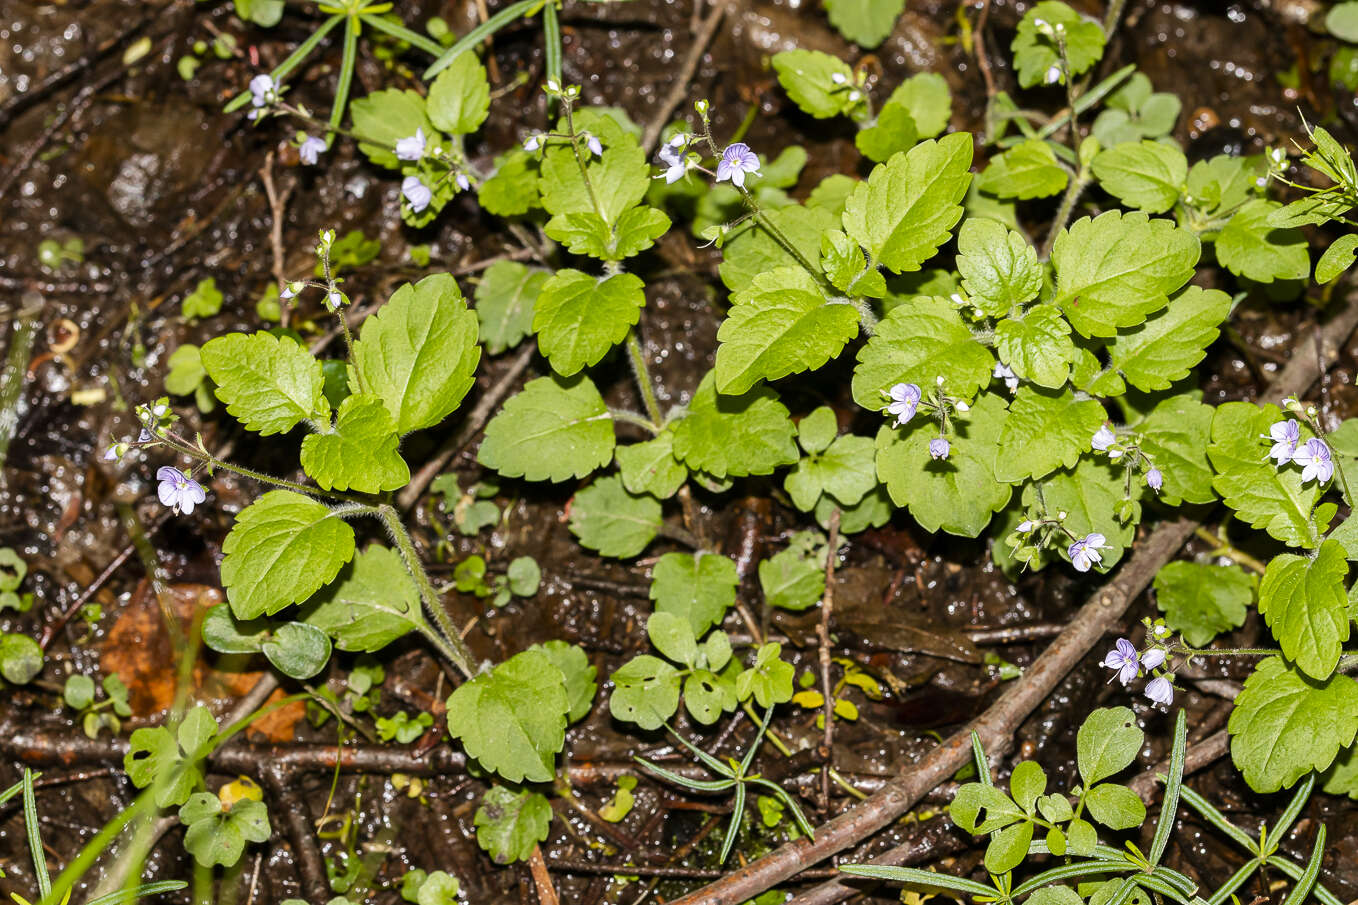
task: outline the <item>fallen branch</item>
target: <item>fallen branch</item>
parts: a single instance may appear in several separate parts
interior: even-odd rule
[[[799,839],[699,890],[674,901],[671,905],[733,905],[753,898],[812,865],[869,837],[909,810],[936,785],[946,780],[970,758],[970,735],[975,731],[988,751],[1007,751],[1017,728],[1103,636],[1107,627],[1119,618],[1200,524],[1188,518],[1162,524],[1143,540],[1118,573],[1081,608],[1062,633],[985,713],[887,783],[882,790],[817,829],[814,840]],[[1302,341],[1284,370],[1263,393],[1268,398],[1304,393],[1321,376],[1321,353],[1332,359],[1335,351],[1358,326],[1358,295],[1353,295],[1329,322],[1316,328],[1316,343]],[[858,887],[837,878],[795,898],[790,905],[830,905],[854,894]],[[899,864],[899,847],[872,860],[873,864]]]

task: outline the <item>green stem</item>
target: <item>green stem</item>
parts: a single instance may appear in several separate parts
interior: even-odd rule
[[[609,415],[614,421],[632,424],[644,429],[653,435],[658,434],[662,428],[652,420],[632,411],[620,409],[609,409]]]
[[[829,284],[824,274],[811,263],[761,208],[750,191],[742,186],[738,188],[746,206],[758,224],[762,228],[818,282],[827,287],[832,295],[838,295],[838,291]]]
[[[654,388],[653,383],[636,330],[632,328],[627,332],[626,343],[629,359],[632,365],[646,411],[651,421],[651,425],[645,425],[655,433],[659,433],[659,427],[664,420]]]
[[[1233,547],[1229,542],[1209,531],[1204,526],[1200,526],[1195,529],[1195,535],[1211,544],[1214,548],[1214,554],[1228,558],[1260,575],[1265,574],[1266,568],[1262,562],[1250,555]]]
[[[361,27],[358,16],[349,15],[346,20],[342,59],[338,80],[329,122],[333,128],[340,125],[347,105],[347,100],[357,64],[357,44]]]
[[[571,148],[581,174],[582,180],[591,203],[600,219],[609,227],[611,233],[615,224],[610,223],[597,199],[588,171],[586,162],[581,153],[576,131],[573,122],[573,103],[567,99],[563,99],[563,112],[566,122],[568,138]]]
[[[1072,214],[1076,203],[1089,181],[1089,175],[1082,167],[1070,181],[1067,190],[1060,203],[1057,214],[1052,223],[1047,236],[1043,244],[1041,255],[1042,260],[1049,260],[1056,237],[1067,224]]]
[[[460,634],[451,620],[421,563],[411,537],[402,522],[397,511],[389,504],[381,504],[376,509],[376,513],[390,533],[408,571],[416,583],[426,610],[444,634],[442,652],[468,679],[474,676],[474,657],[461,638]]]
[[[229,463],[216,457],[172,434],[167,432],[163,438],[174,450],[204,462],[211,470],[219,469],[266,484],[290,490],[313,497],[325,497],[338,500],[354,501],[354,497],[336,491],[324,491],[317,487],[305,485],[251,469]]]

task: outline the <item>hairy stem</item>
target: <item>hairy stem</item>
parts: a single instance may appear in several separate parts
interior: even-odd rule
[[[376,513],[397,545],[401,557],[408,571],[417,584],[425,609],[437,624],[443,636],[444,644],[439,647],[441,651],[468,678],[474,676],[474,657],[463,641],[430,581],[422,565],[409,533],[404,526],[396,509],[388,504],[381,504],[376,509]]]
[[[634,328],[629,330],[626,339],[627,352],[635,375],[645,408],[652,424],[646,425],[653,433],[657,433],[664,420],[654,388],[654,384],[645,360],[644,351]]]

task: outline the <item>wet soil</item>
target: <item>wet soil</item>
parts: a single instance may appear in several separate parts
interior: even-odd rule
[[[131,406],[160,395],[169,355],[179,344],[260,325],[253,303],[273,280],[272,217],[260,170],[290,193],[282,228],[285,274],[304,272],[317,228],[360,229],[383,244],[377,259],[348,275],[356,309],[378,302],[418,273],[408,249],[428,244],[433,268],[462,272],[516,247],[513,238],[469,200],[451,205],[431,229],[411,232],[394,217],[398,185],[341,141],[322,168],[300,168],[281,124],[256,127],[219,109],[260,68],[275,65],[309,32],[311,4],[290,5],[281,25],[268,31],[242,25],[225,2],[98,0],[45,3],[0,0],[0,337],[13,344],[26,310],[38,325],[0,486],[0,542],[25,556],[37,604],[27,613],[0,612],[0,628],[50,639],[43,679],[0,700],[0,723],[78,742],[83,737],[58,699],[65,674],[115,671],[130,684],[135,712],[123,730],[159,723],[173,699],[172,665],[196,613],[220,598],[216,567],[231,518],[257,490],[225,473],[211,481],[211,503],[188,519],[165,519],[153,504],[152,461],[102,462],[106,445],[136,432]],[[1018,641],[984,646],[1020,668],[1041,651],[1044,627],[1059,627],[1094,585],[1054,570],[1012,582],[990,563],[986,542],[927,536],[900,514],[890,525],[852,538],[837,577],[844,626],[860,611],[930,636],[898,650],[882,632],[844,630],[837,653],[873,671],[888,692],[880,702],[857,698],[862,716],[837,730],[835,763],[864,782],[895,773],[993,700],[1001,681],[992,668],[936,654],[981,629],[1019,628]],[[1334,122],[1351,143],[1358,107],[1308,68],[1327,53],[1307,1],[1131,3],[1104,70],[1135,61],[1160,90],[1179,91],[1184,111],[1176,134],[1193,157],[1258,151],[1300,136],[1302,120]],[[582,644],[603,676],[645,647],[647,565],[598,560],[575,544],[564,524],[571,489],[509,484],[497,500],[507,515],[494,532],[472,539],[447,534],[447,519],[427,497],[413,509],[418,539],[437,573],[477,551],[497,569],[519,554],[535,556],[545,577],[537,596],[488,613],[482,600],[454,594],[449,603],[478,655],[497,659],[554,637]],[[391,886],[410,867],[455,872],[471,902],[535,901],[526,869],[496,869],[475,844],[471,817],[486,785],[464,770],[427,771],[416,794],[381,771],[334,776],[322,769],[287,774],[291,803],[322,824],[322,852],[343,865],[361,859],[372,902],[400,901]],[[829,173],[863,171],[850,135],[792,111],[766,64],[771,53],[798,46],[861,58],[827,23],[816,3],[734,2],[694,77],[689,96],[712,99],[716,133],[729,134],[753,111],[748,142],[769,153],[800,143],[811,155],[799,193]],[[582,84],[587,102],[619,106],[646,124],[670,88],[699,14],[689,0],[637,0],[607,5],[568,1],[563,13],[565,79]],[[577,783],[578,809],[562,800],[544,853],[550,863],[594,859],[710,871],[725,803],[642,779],[633,812],[616,826],[588,816],[613,794],[609,783]],[[642,333],[665,407],[685,401],[712,362],[725,294],[715,276],[716,257],[676,228],[649,257]],[[975,58],[960,41],[956,2],[914,1],[874,56],[884,92],[915,71],[941,71],[955,93],[953,128],[978,129],[986,96]],[[134,796],[105,733],[101,749],[49,764],[38,802],[50,862],[60,867]],[[1255,397],[1317,310],[1307,299],[1274,300],[1253,292],[1209,357],[1202,389],[1208,402]],[[486,159],[547,119],[536,85],[544,71],[540,32],[530,23],[500,33],[493,45],[501,93],[471,153]],[[694,527],[748,567],[806,519],[778,501],[773,485],[756,481],[726,495],[696,494]],[[1090,708],[1126,698],[1107,686],[1094,654],[1020,730],[1005,765],[1036,756],[1053,776],[1072,776],[1075,728]],[[1358,896],[1358,807],[1317,795],[1282,849],[1300,861],[1314,820],[1328,823],[1332,845],[1321,879],[1344,901]],[[378,712],[437,709],[448,682],[424,648],[400,643],[381,655],[386,674]],[[610,721],[603,694],[589,718],[570,731],[564,760],[575,765],[624,764],[637,752],[676,759],[662,736],[641,737]],[[870,841],[862,853],[917,839],[921,864],[975,871],[981,850],[937,815],[937,802]],[[253,883],[257,903],[303,895],[295,844],[277,818],[273,837],[248,857],[233,891]],[[1281,809],[1279,797],[1256,796],[1223,760],[1195,777],[1192,784],[1249,830]],[[1185,817],[1170,862],[1210,887],[1242,862],[1217,834]],[[180,405],[187,427],[246,463],[290,472],[296,460],[259,448],[218,413],[206,415]],[[259,679],[259,665],[203,660],[195,676],[197,693],[222,714]],[[644,886],[563,868],[552,874],[563,903],[635,902]],[[0,863],[7,888],[35,897],[21,813],[0,808]],[[985,38],[998,87],[1013,90],[1004,49],[1026,4],[992,0]],[[1354,348],[1345,349],[1320,392],[1328,418],[1358,415]],[[316,729],[294,708],[269,721],[251,743],[336,743],[335,721]],[[293,99],[327,110],[340,48],[332,41],[294,83]],[[826,401],[853,419],[847,376],[832,369],[790,397],[798,414]],[[475,2],[397,2],[407,24],[441,14],[459,34],[478,21]],[[408,64],[386,65],[364,44],[355,93],[412,84]],[[193,324],[180,314],[184,295],[211,276],[226,298],[220,315]],[[239,56],[206,59],[190,82],[176,75],[177,59],[221,33],[234,36]],[[154,849],[147,876],[188,877],[178,828]],[[36,257],[40,240],[83,239],[84,261],[47,272]],[[752,727],[740,719],[709,732],[687,725],[721,755],[742,751]],[[1143,766],[1162,758],[1170,725],[1162,714],[1134,702],[1148,734]],[[817,662],[808,623],[776,620],[801,669]],[[622,361],[595,375],[613,403],[638,404]],[[814,714],[789,712],[775,726],[782,737],[815,748]],[[1220,725],[1222,698],[1190,688],[1190,725]],[[817,822],[852,803],[804,783],[806,806]],[[414,469],[459,428],[455,420],[405,451]],[[749,860],[784,837],[752,824],[740,855]],[[480,477],[472,444],[451,463],[464,487]],[[702,881],[667,877],[653,891],[662,902]],[[478,391],[492,387],[512,356],[484,363]],[[1247,665],[1221,661],[1211,678],[1241,680]],[[62,616],[85,601],[103,608],[97,620]],[[1275,76],[1298,63],[1301,86],[1284,89]],[[760,766],[771,775],[795,775],[771,753]],[[303,307],[292,322],[305,331],[323,312]],[[1275,897],[1265,877],[1240,894]],[[337,655],[331,678],[339,682],[354,660]],[[150,49],[129,65],[123,52],[144,40]],[[1237,634],[1244,644],[1262,632],[1253,620]],[[1209,267],[1200,281],[1235,288]],[[15,764],[0,764],[0,785],[14,781]],[[1024,208],[1039,229],[1050,210]],[[1076,2],[1085,13],[1102,15],[1101,3]],[[1129,618],[1155,612],[1143,598]],[[981,3],[963,9],[974,24]]]

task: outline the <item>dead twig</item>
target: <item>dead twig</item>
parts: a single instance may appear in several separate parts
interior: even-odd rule
[[[828,532],[828,549],[825,570],[825,586],[821,610],[821,619],[818,625],[819,655],[823,701],[822,705],[823,731],[823,762],[821,772],[821,806],[828,812],[830,796],[830,773],[833,768],[834,698],[831,677],[831,646],[830,627],[833,615],[835,569],[839,543],[840,511],[837,506],[831,514]]]
[[[297,792],[296,785],[290,772],[275,766],[262,771],[260,778],[274,802],[272,813],[276,814],[292,848],[303,890],[308,900],[314,902],[327,901],[331,893],[324,860],[307,805]]]
[[[400,493],[397,498],[398,507],[403,511],[408,510],[417,502],[429,484],[479,431],[496,408],[528,367],[536,350],[536,343],[531,341],[525,343],[506,371],[500,375],[495,384],[481,396],[476,405],[464,420],[460,430],[413,476],[411,481]]]
[[[676,900],[672,905],[718,905],[750,899],[799,872],[806,865],[816,863],[870,836],[910,809],[922,796],[965,764],[970,756],[970,732],[975,731],[988,751],[1001,752],[1012,744],[1013,732],[1103,636],[1108,625],[1118,620],[1164,564],[1171,560],[1199,523],[1189,518],[1163,523],[1146,537],[1114,577],[1079,610],[1063,632],[984,714],[894,778],[879,792],[818,828],[814,840],[798,839],[698,891]],[[1358,295],[1353,295],[1332,320],[1316,329],[1323,336],[1321,344],[1299,343],[1297,354],[1263,395],[1270,397],[1302,393],[1318,380],[1322,354],[1329,354],[1358,327]],[[794,905],[830,905],[854,894],[857,888],[837,878],[795,898]],[[876,864],[899,864],[902,853],[899,846],[872,860]]]
[[[295,187],[295,183],[291,183],[280,192],[276,186],[273,175],[275,156],[274,151],[269,151],[259,172],[266,194],[271,212],[270,240],[272,252],[272,272],[279,290],[283,290],[287,282],[283,233],[287,202]],[[288,325],[291,306],[289,299],[280,297],[280,325],[284,327]]]
[[[711,10],[703,21],[668,93],[645,128],[642,140],[642,147],[648,157],[656,147],[664,127],[684,99],[702,57],[711,41],[726,11],[727,0],[715,0]]]
[[[559,899],[539,845],[535,846],[528,860],[529,866],[538,895],[540,905],[559,905]]]

